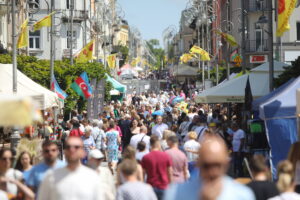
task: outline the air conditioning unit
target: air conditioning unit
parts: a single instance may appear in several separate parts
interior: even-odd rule
[[[8,0],[0,0],[0,6],[5,5],[6,5],[6,1]]]

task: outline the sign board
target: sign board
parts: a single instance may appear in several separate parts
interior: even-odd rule
[[[251,56],[250,57],[250,63],[264,63],[268,61],[268,56],[266,55],[253,55]]]
[[[93,79],[90,83],[93,90],[93,92],[92,97],[89,98],[87,107],[88,117],[90,120],[94,119],[98,119],[98,114],[102,112],[103,110],[104,101],[105,95],[105,80],[103,79],[97,82],[96,79]]]

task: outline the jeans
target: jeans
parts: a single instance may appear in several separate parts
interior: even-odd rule
[[[153,188],[153,189],[156,195],[158,200],[162,200],[164,195],[165,190],[154,187]]]
[[[239,152],[233,152],[232,160],[233,160],[234,173],[235,177],[243,177],[244,173],[243,175],[243,164],[242,166],[243,162],[244,154],[243,152],[237,153]]]

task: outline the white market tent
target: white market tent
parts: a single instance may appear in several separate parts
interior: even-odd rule
[[[24,74],[18,70],[17,71],[17,93],[16,95],[20,96],[24,96],[31,97],[33,100],[38,109],[42,109],[43,110],[48,108],[57,107],[61,104],[60,103],[57,94],[49,90],[38,84],[32,80]],[[0,64],[0,95],[12,95],[13,93],[13,83],[12,64]]]
[[[189,77],[193,77],[198,75],[198,69],[185,64],[179,64],[178,66],[174,66],[173,71],[173,75],[179,77],[177,76]]]
[[[198,103],[244,103],[244,99],[246,83],[249,75],[249,80],[250,82],[253,99],[255,99],[265,95],[269,93],[269,84],[268,63],[265,63],[251,70],[249,74],[246,74],[241,76],[225,82],[207,90],[199,94],[194,100]],[[287,66],[285,63],[274,61],[274,76],[276,77],[284,71],[284,67]]]

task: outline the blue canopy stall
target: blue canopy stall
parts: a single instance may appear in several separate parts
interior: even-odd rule
[[[280,88],[280,90],[271,94],[271,97],[259,106],[259,117],[265,121],[266,131],[267,136],[271,149],[270,155],[271,159],[271,168],[273,177],[276,177],[276,169],[278,162],[287,158],[287,156],[290,146],[298,140],[297,131],[296,103],[296,91],[300,86],[300,78],[297,78],[288,84]]]

